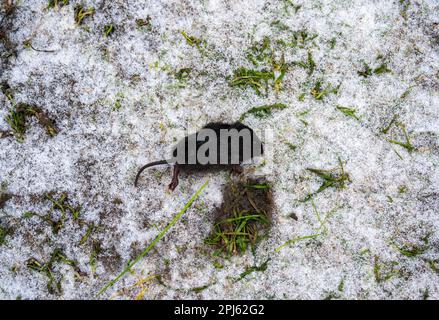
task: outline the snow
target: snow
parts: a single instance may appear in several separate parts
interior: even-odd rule
[[[265,0],[249,1],[190,0],[162,1],[83,1],[85,7],[95,7],[95,15],[85,18],[82,26],[75,26],[73,10],[76,1],[57,9],[45,9],[47,0],[19,0],[8,36],[17,49],[16,57],[1,55],[0,81],[9,83],[17,102],[39,106],[55,121],[60,133],[50,138],[34,119],[29,119],[25,141],[20,144],[12,137],[0,139],[0,179],[2,191],[14,195],[0,210],[1,224],[13,225],[15,231],[0,248],[0,298],[95,299],[96,293],[153,240],[208,178],[208,186],[179,222],[134,269],[137,276],[159,275],[165,285],[150,280],[144,299],[202,298],[283,299],[322,299],[333,293],[344,299],[422,299],[427,290],[430,299],[439,299],[439,274],[430,267],[429,260],[439,264],[439,159],[438,30],[439,4],[433,0],[411,1],[404,18],[400,1],[292,1],[301,6],[296,12],[288,1]],[[137,190],[132,183],[140,165],[166,157],[177,138],[212,121],[233,122],[251,107],[281,102],[289,106],[262,119],[250,116],[245,119],[246,124],[267,134],[267,166],[262,172],[273,188],[276,206],[269,238],[260,242],[255,252],[222,261],[222,270],[214,267],[210,249],[203,242],[214,225],[212,213],[222,200],[221,190],[228,178],[228,172],[184,175],[173,194],[165,190],[172,174],[169,168],[152,169],[144,173]],[[280,93],[270,89],[267,95],[257,96],[254,91],[230,86],[227,79],[239,66],[254,68],[247,58],[249,47],[266,37],[275,40],[291,40],[292,32],[305,29],[319,36],[303,48],[279,47],[288,63],[305,60],[310,50],[317,67],[311,76],[299,66],[288,67]],[[100,227],[84,245],[78,245],[87,228],[69,218],[58,235],[53,235],[50,227],[36,218],[22,219],[24,211],[47,212],[51,203],[43,198],[46,192],[67,193],[71,204],[82,206],[81,219]],[[336,168],[340,157],[351,180],[344,189],[327,188],[312,199],[322,217],[335,208],[335,212],[326,222],[327,232],[314,239],[300,241],[277,252],[273,251],[287,240],[316,233],[320,226],[310,202],[300,201],[323,182],[305,168]],[[68,265],[55,264],[56,275],[63,275],[61,294],[48,294],[46,275],[28,269],[25,262],[32,257],[45,262],[58,246],[87,274],[79,279]],[[120,292],[123,299],[134,299],[140,289],[128,289],[139,279],[129,274],[100,298],[109,298]],[[387,140],[405,141],[403,133],[394,126],[387,135],[380,133],[396,113],[404,124],[415,150],[411,152]],[[309,93],[317,78],[325,84],[340,85],[338,92],[316,101]],[[374,275],[375,259],[387,267],[395,263],[399,273],[380,283]],[[375,69],[381,64],[380,55],[391,71],[363,78],[356,73],[363,69],[363,61]],[[0,130],[10,130],[5,119],[13,104],[0,92]],[[396,247],[424,246],[422,238],[428,236],[427,250],[416,257],[403,256]],[[252,273],[239,282],[234,281],[247,267],[263,263],[270,256],[267,271]],[[91,273],[90,254],[96,241],[102,245],[95,273]],[[207,41],[202,50],[188,44],[180,31]],[[173,74],[184,67],[193,69],[182,88]],[[337,104],[356,109],[360,122],[336,109]],[[134,20],[151,16],[151,30],[137,27]],[[36,49],[57,50],[48,54],[23,47],[28,38]],[[102,28],[111,22],[116,31],[106,39]],[[271,23],[278,20],[290,28],[282,31]],[[190,289],[210,285],[199,293]],[[293,152],[284,142],[298,145]],[[337,38],[332,50],[330,39]],[[113,108],[119,99],[122,107]],[[303,102],[298,96],[306,92]],[[297,221],[289,217],[295,212]],[[408,191],[399,192],[401,185]]]

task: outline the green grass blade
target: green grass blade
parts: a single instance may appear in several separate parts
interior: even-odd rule
[[[178,220],[187,210],[192,204],[208,184],[207,180],[200,188],[191,198],[186,204],[183,208],[173,219],[157,236],[151,243],[134,261],[130,262],[126,268],[117,276],[103,287],[98,293],[97,296],[99,296],[102,294],[112,286],[121,278],[128,272],[129,272],[131,268],[143,258],[156,244],[166,233]]]
[[[293,239],[287,241],[282,245],[277,248],[276,248],[274,252],[278,252],[283,248],[289,245],[292,245],[300,241],[317,238],[321,234],[313,234],[311,235],[304,236],[300,237],[297,237]]]

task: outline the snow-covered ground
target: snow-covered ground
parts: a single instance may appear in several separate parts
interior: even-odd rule
[[[4,201],[0,201],[0,225],[5,236],[0,246],[0,299],[92,298],[154,239],[208,178],[209,185],[182,218],[135,268],[99,298],[188,299],[236,298],[251,299],[411,299],[439,299],[439,3],[434,0],[412,1],[335,0],[331,1],[271,0],[191,0],[166,1],[150,0],[82,0],[85,11],[92,6],[95,14],[86,16],[78,27],[73,14],[77,1],[47,9],[48,0],[3,0],[0,18],[2,30],[0,83],[9,85],[13,100],[0,92],[0,132],[11,130],[6,119],[17,102],[39,107],[56,123],[59,133],[51,138],[33,117],[28,118],[24,143],[6,134],[0,139],[0,180]],[[183,176],[173,194],[165,190],[172,174],[169,168],[150,169],[143,174],[138,190],[132,186],[138,167],[148,162],[164,158],[175,141],[175,131],[195,130],[212,121],[234,122],[250,108],[277,103],[288,106],[260,118],[250,114],[242,122],[256,129],[271,129],[274,138],[269,142],[273,157],[265,176],[274,191],[275,208],[269,237],[258,244],[255,251],[218,262],[204,241],[213,228],[213,210],[222,203],[222,186],[227,182],[229,172]],[[236,70],[241,67],[256,70],[274,70],[278,81],[259,95],[250,87],[231,86]],[[82,206],[78,220],[67,209],[64,224],[56,235],[48,222],[25,212],[47,214],[53,204],[44,195],[49,193],[57,200],[65,192],[72,207]],[[306,168],[330,169],[338,167],[341,160],[350,179],[343,188],[330,187],[316,194],[311,201],[301,201],[322,185],[322,179]],[[245,269],[263,264],[269,258],[266,271],[254,271],[239,281],[235,281]],[[48,293],[48,273],[61,283],[61,292]],[[63,250],[50,268],[34,264],[47,262],[56,248]],[[292,239],[298,240],[276,251],[279,246]],[[110,25],[115,30],[106,37],[105,32]],[[77,260],[76,268],[64,260]],[[52,216],[59,217],[61,210],[55,209]],[[281,70],[286,71],[283,79],[278,78]]]

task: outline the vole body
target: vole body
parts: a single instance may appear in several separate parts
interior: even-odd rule
[[[263,148],[262,143],[251,128],[241,123],[237,122],[232,124],[222,123],[209,123],[197,132],[182,139],[174,148],[172,154],[172,159],[156,161],[150,163],[144,166],[139,170],[135,180],[135,186],[137,186],[140,175],[146,168],[158,165],[162,165],[166,164],[173,165],[173,177],[169,187],[172,191],[178,186],[178,178],[180,171],[185,170],[200,171],[213,169],[218,170],[239,170],[242,163],[247,162],[263,154]]]

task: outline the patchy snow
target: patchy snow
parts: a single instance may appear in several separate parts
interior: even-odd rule
[[[16,102],[39,106],[55,121],[60,133],[52,138],[31,118],[23,144],[10,137],[0,138],[0,172],[1,192],[13,195],[0,210],[1,226],[10,225],[14,231],[0,247],[0,299],[91,298],[153,240],[207,178],[211,182],[183,217],[140,263],[102,297],[136,298],[142,287],[131,287],[142,277],[157,275],[162,280],[145,282],[144,299],[186,298],[299,299],[347,298],[354,299],[439,299],[439,239],[439,56],[439,4],[435,0],[409,1],[275,1],[180,0],[172,1],[81,1],[86,8],[94,6],[95,14],[76,27],[73,11],[78,0],[57,9],[46,9],[47,0],[16,1],[15,13],[5,18],[12,26],[6,32],[17,52],[10,56],[2,44],[0,82],[8,82]],[[228,172],[183,176],[175,193],[165,191],[171,176],[170,168],[151,169],[143,175],[138,190],[132,184],[139,166],[166,156],[175,141],[175,133],[199,128],[211,121],[235,122],[249,108],[275,103],[289,105],[265,118],[247,117],[243,122],[257,129],[272,129],[274,139],[268,142],[273,152],[271,170],[266,175],[274,191],[276,207],[269,238],[260,242],[254,252],[222,261],[223,269],[215,268],[212,252],[203,242],[212,229],[214,208],[222,203],[221,189],[228,179]],[[255,68],[247,57],[251,46],[270,37],[277,59],[282,53],[288,66],[280,91],[270,90],[260,97],[252,90],[229,86],[229,78],[238,67]],[[70,204],[81,205],[81,224],[69,217],[57,236],[39,218],[22,219],[26,211],[44,214],[51,205],[43,194],[67,192]],[[344,189],[329,188],[312,198],[322,218],[333,210],[322,229],[311,203],[301,201],[311,192],[317,190],[323,181],[305,168],[336,168],[340,159],[351,180]],[[62,248],[66,258],[76,260],[83,275],[75,275],[72,266],[55,262],[54,274],[63,276],[61,294],[49,294],[46,275],[25,266],[30,257],[46,262],[55,248]],[[381,132],[396,114],[405,128],[414,148],[412,152],[388,140],[406,142],[401,127],[392,126],[387,134]],[[317,101],[309,92],[318,79],[339,89]],[[318,37],[300,46],[279,45],[277,41],[290,42],[295,31],[304,30]],[[5,119],[14,105],[0,92],[0,131],[10,130]],[[234,281],[248,267],[262,264],[270,256],[267,271],[252,273],[240,281]],[[361,77],[365,62],[373,69],[385,63],[390,72]],[[305,61],[310,51],[316,66],[312,74],[292,62]],[[318,233],[317,238],[300,241],[275,252],[285,241]],[[198,47],[189,45],[180,31],[205,41]],[[98,242],[101,247],[94,273],[89,258]],[[337,105],[355,109],[359,121],[338,111]],[[187,80],[177,81],[175,74],[183,68],[192,68]],[[91,222],[98,227],[84,244],[79,244]],[[412,256],[403,255],[398,248],[422,248],[421,252]],[[150,26],[138,27],[135,20],[150,16]],[[116,32],[105,38],[104,25],[113,24]],[[28,39],[35,49],[56,51],[40,52],[22,45]],[[0,17],[6,13],[4,0]],[[202,291],[191,289],[206,286]]]

